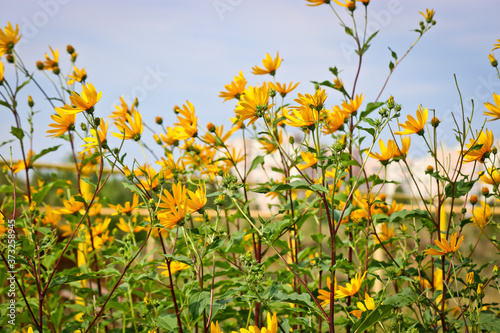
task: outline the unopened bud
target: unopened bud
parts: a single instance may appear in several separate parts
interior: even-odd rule
[[[441,122],[437,117],[433,117],[431,121],[431,124],[434,128],[438,127],[440,122]]]
[[[209,122],[206,127],[207,127],[207,130],[212,133],[214,133],[216,129],[215,125],[213,123]]]
[[[28,104],[31,109],[34,105],[34,102],[32,98],[33,97],[29,95],[28,98]]]
[[[434,170],[433,166],[429,165],[428,165],[426,169],[425,173],[428,174],[432,173]]]
[[[7,54],[6,57],[7,62],[9,63],[13,63],[14,61],[14,56],[11,54]]]
[[[87,129],[87,125],[86,124],[82,122],[80,125],[80,126],[82,130],[82,131],[86,131]]]
[[[37,69],[42,70],[44,69],[44,66],[42,62],[41,61],[37,61],[36,64]]]
[[[495,58],[493,54],[489,54],[488,57],[492,66],[495,67],[499,66],[498,65],[498,61]]]
[[[56,66],[52,68],[52,72],[56,75],[59,75],[60,74],[60,70],[58,66]]]
[[[477,195],[471,195],[471,197],[469,199],[469,203],[474,206],[476,204],[478,200]]]
[[[295,141],[294,136],[290,135],[289,138],[289,142],[292,146],[293,145]]]
[[[483,187],[481,190],[481,194],[485,196],[487,196],[489,193],[489,189],[487,187]]]
[[[68,54],[72,55],[75,51],[75,50],[72,45],[67,45],[66,51],[67,49]]]
[[[162,117],[157,116],[155,119],[155,122],[159,125],[160,125],[164,122],[163,121]]]
[[[395,107],[395,104],[393,96],[390,96],[387,102],[387,107],[390,111],[391,110]]]

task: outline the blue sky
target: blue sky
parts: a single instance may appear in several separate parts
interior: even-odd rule
[[[202,126],[209,122],[229,125],[229,117],[234,115],[234,102],[222,103],[219,93],[241,69],[251,85],[268,78],[253,76],[250,68],[260,64],[266,53],[279,54],[284,59],[276,77],[279,82],[302,82],[294,93],[313,93],[312,80],[321,81],[333,78],[327,68],[337,66],[347,87],[351,87],[357,63],[351,40],[344,34],[331,10],[326,6],[308,7],[303,0],[246,0],[92,1],[58,0],[22,1],[0,0],[0,23],[2,27],[9,21],[20,25],[23,36],[22,42],[16,47],[24,62],[34,70],[38,82],[47,83],[45,76],[35,68],[36,60],[43,60],[49,45],[60,50],[62,72],[67,72],[68,59],[64,48],[71,43],[79,54],[77,66],[86,68],[88,79],[103,95],[95,111],[104,117],[110,114],[121,95],[131,100],[138,95],[144,120],[154,127],[154,116],[162,116],[167,125],[174,123],[173,105],[183,105],[187,99],[193,103]],[[451,111],[460,116],[459,100],[453,77],[455,73],[465,101],[475,100],[477,127],[483,122],[484,101],[492,101],[492,92],[500,92],[500,83],[486,57],[500,35],[500,26],[497,19],[500,3],[494,0],[480,2],[460,0],[448,1],[374,0],[369,6],[369,30],[381,29],[365,58],[357,92],[366,94],[365,103],[375,99],[389,71],[387,66],[391,58],[388,46],[401,57],[418,35],[412,31],[423,18],[418,12],[434,7],[437,25],[426,34],[393,75],[382,96],[383,101],[392,94],[403,107],[403,116],[414,114],[419,104],[434,110],[443,122],[442,140],[453,145]],[[60,140],[45,137],[53,110],[40,94],[33,90],[25,92],[35,96],[36,107],[35,152]],[[10,113],[0,125],[0,130],[5,134],[14,122]],[[330,90],[327,105],[341,104],[340,95]],[[63,159],[69,148],[65,148],[48,160]],[[1,155],[8,155],[8,146],[0,148]],[[500,131],[490,126],[497,138]],[[362,5],[359,5],[358,16],[362,15]],[[338,12],[346,18],[343,8]]]

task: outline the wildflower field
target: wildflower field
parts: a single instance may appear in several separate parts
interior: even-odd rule
[[[452,114],[454,127],[443,127],[432,105],[408,105],[385,91],[386,85],[420,40],[433,33],[438,16],[433,9],[422,9],[408,25],[409,47],[398,54],[389,47],[390,60],[379,64],[387,69],[376,94],[365,94],[357,82],[378,33],[367,30],[370,0],[306,0],[303,9],[331,11],[332,28],[356,45],[357,70],[349,77],[336,66],[324,69],[330,80],[311,79],[313,90],[300,83],[280,81],[280,72],[286,71],[281,52],[270,51],[251,68],[242,68],[220,92],[221,102],[235,106],[228,125],[199,122],[196,105],[187,100],[170,105],[176,121],[155,110],[143,110],[137,98],[131,103],[122,98],[113,111],[99,105],[103,92],[80,63],[77,44],[61,48],[47,46],[47,52],[37,63],[25,63],[17,45],[23,37],[16,21],[0,28],[0,109],[11,133],[2,133],[0,152],[2,171],[0,178],[0,332],[159,332],[263,333],[296,332],[500,332],[499,226],[495,208],[500,198],[497,147],[492,131],[500,120],[500,96],[493,92],[489,102],[469,108],[456,81],[460,112]],[[413,169],[408,159],[416,142],[423,145],[431,162],[424,171]],[[491,42],[491,53],[483,57],[500,80],[495,53],[500,47],[500,40]],[[440,136],[453,132],[456,148],[451,154],[443,153]],[[67,147],[71,153],[66,163],[47,164],[53,154]],[[32,143],[42,136],[51,137],[53,144],[35,152]],[[41,101],[23,93],[28,87],[39,90]],[[143,121],[144,113],[158,113],[154,123]],[[40,117],[52,118],[48,128],[37,125]],[[248,76],[257,76],[259,84],[249,85]],[[63,58],[70,61],[69,69],[60,67]],[[393,195],[397,187],[405,196]]]

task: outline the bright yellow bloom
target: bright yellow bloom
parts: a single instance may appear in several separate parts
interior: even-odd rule
[[[289,108],[282,108],[283,115],[286,119],[285,124],[295,127],[306,127],[310,126],[314,124],[316,119],[312,109],[301,105],[298,109],[292,109],[290,115]]]
[[[272,317],[268,312],[267,317],[267,327],[263,327],[260,329],[256,326],[249,326],[248,329],[240,328],[240,333],[277,333],[278,331],[278,326],[277,321],[276,312],[274,312]],[[236,332],[232,331],[235,333],[238,333]]]
[[[361,95],[356,95],[354,99],[350,99],[349,103],[345,102],[347,101],[342,102],[343,111],[349,114],[355,114],[358,110],[363,102],[364,96],[363,94],[359,94]]]
[[[259,68],[261,67],[256,66],[252,68],[252,73],[256,75],[270,74],[270,75],[274,76],[276,71],[280,66],[281,62],[281,58],[279,57],[279,53],[277,53],[277,57],[273,60],[271,56],[267,53],[266,52],[266,57],[263,61],[263,66],[264,64],[265,69]]]
[[[15,30],[9,21],[7,26],[5,26],[4,30],[0,29],[0,58],[5,54],[12,54],[14,45],[20,41],[21,35],[19,35],[19,25],[16,24]]]
[[[492,50],[490,51],[493,51],[500,48],[500,39],[498,39],[496,44],[494,44],[494,46]]]
[[[183,107],[176,110],[179,112],[178,119],[179,122],[174,124],[178,127],[172,128],[174,133],[173,138],[177,140],[185,140],[190,138],[196,135],[197,131],[197,118],[195,114],[195,110],[193,105],[190,101],[186,101],[187,105],[183,105]]]
[[[223,125],[219,126],[215,126],[212,134],[210,131],[200,138],[206,143],[217,147],[220,146],[224,146],[226,141],[227,141],[238,128],[234,127],[229,131],[224,134],[223,129],[224,131],[224,126]]]
[[[47,205],[41,221],[43,225],[47,225],[51,224],[52,226],[56,226],[60,220],[62,215],[58,214],[54,209],[53,211],[51,205]]]
[[[239,76],[235,76],[233,81],[229,84],[223,87],[227,90],[225,91],[221,91],[219,97],[224,98],[224,102],[233,99],[237,99],[239,100],[245,89],[246,84],[247,82],[243,75],[242,71],[240,71]]]
[[[474,272],[469,272],[468,274],[467,272],[466,280],[467,284],[472,285],[474,282]]]
[[[120,100],[121,105],[115,105],[115,109],[110,117],[115,118],[120,118],[126,121],[126,116],[127,114],[131,114],[135,109],[135,104],[133,103],[130,109],[125,101],[123,95],[122,97],[121,95]]]
[[[136,225],[132,230],[132,226],[128,223],[121,217],[119,219],[119,223],[116,224],[116,228],[117,227],[121,230],[127,233],[132,232],[137,233],[147,228],[145,227],[140,226]],[[132,225],[136,224],[136,218],[135,216],[131,219],[132,221]]]
[[[401,147],[396,156],[394,157],[406,157],[409,151],[409,149],[411,142],[411,138],[410,136],[406,136],[401,139]]]
[[[54,51],[49,45],[50,50],[52,54],[52,58],[47,54],[49,53],[45,53],[45,57],[46,59],[43,63],[44,69],[51,70],[57,67],[58,67],[59,57],[59,50],[57,49]]]
[[[400,155],[399,154],[399,150],[393,140],[389,139],[387,143],[387,148],[386,146],[382,139],[379,139],[380,154],[371,152],[369,154],[370,157],[377,159],[383,164],[381,165],[387,165],[389,161],[390,160],[395,157]]]
[[[457,233],[455,233],[451,235],[451,239],[449,243],[445,235],[441,235],[441,241],[435,239],[435,243],[441,250],[442,251],[431,248],[424,251],[425,254],[430,255],[435,255],[442,256],[447,254],[456,252],[463,241],[464,237],[463,234],[457,242],[457,237],[458,237]]]
[[[317,111],[321,111],[322,110],[326,100],[327,96],[327,95],[324,89],[319,89],[313,94],[315,95],[309,95],[311,94],[307,93],[303,95],[299,93],[298,95],[298,99],[294,99],[294,101],[300,104],[301,106],[314,109]]]
[[[338,90],[342,90],[343,86],[344,86],[342,80],[339,78],[335,78],[334,81],[334,88]]]
[[[262,85],[264,86],[253,88],[255,87],[248,87],[240,98],[240,100],[235,110],[236,114],[240,116],[240,121],[244,121],[250,118],[249,125],[253,123],[265,114],[265,112],[271,108],[273,104],[269,105],[269,93],[267,85]]]
[[[172,185],[171,193],[165,189],[163,195],[161,195],[159,206],[160,208],[164,208],[158,215],[161,224],[167,229],[171,229],[175,227],[179,221],[183,220],[188,210],[187,202],[187,188],[179,182]]]
[[[127,114],[126,116],[127,122],[120,118],[115,123],[120,132],[121,133],[111,133],[116,137],[121,138],[119,139],[126,140],[131,139],[135,141],[139,141],[141,137],[143,130],[142,116],[138,111],[134,110],[131,115]]]
[[[374,299],[370,297],[366,292],[364,302],[357,302],[356,304],[359,310],[354,310],[350,312],[352,314],[358,318],[359,320],[360,318],[362,313],[369,310],[373,310],[375,307]]]
[[[334,134],[337,130],[341,129],[344,124],[348,114],[342,111],[339,106],[335,106],[330,110],[325,110],[326,116],[324,123],[322,132],[325,134]]]
[[[32,167],[32,157],[36,154],[30,149],[26,157],[26,162],[25,164],[24,160],[19,160],[17,163],[13,164],[11,168],[14,173],[17,173],[25,169],[28,169]]]
[[[484,103],[484,105],[488,110],[489,111],[484,111],[484,115],[493,117],[494,118],[488,120],[491,121],[499,119],[500,119],[500,96],[494,93],[493,94],[493,98],[495,105],[489,102]]]
[[[300,170],[304,170],[305,169],[316,165],[318,161],[316,154],[312,153],[308,151],[308,152],[301,151],[300,153],[305,164],[301,164],[297,166]]]
[[[223,331],[221,331],[217,320],[216,324],[215,325],[212,321],[211,324],[211,326],[210,333],[223,333]]]
[[[488,168],[486,172],[480,177],[480,182],[492,185],[500,184],[500,174],[499,170],[495,167],[490,167],[492,168]]]
[[[381,242],[385,242],[390,240],[394,237],[395,237],[394,229],[393,227],[389,227],[387,223],[382,223],[380,227],[380,231],[377,233],[378,237],[377,239],[376,235],[373,235],[375,241],[378,245],[380,239]]]
[[[435,11],[432,9],[426,9],[426,11],[425,13],[421,12],[420,13],[425,19],[427,23],[431,23],[435,14]]]
[[[52,137],[54,138],[63,135],[67,132],[75,129],[76,114],[69,114],[65,112],[61,109],[56,108],[57,115],[51,115],[51,118],[56,122],[49,124],[49,128],[50,127],[54,128],[46,131],[48,133],[49,133],[48,137]]]
[[[170,264],[170,274],[174,274],[179,271],[187,269],[191,267],[190,265],[181,262],[175,261],[171,261]],[[164,277],[169,277],[169,275],[168,264],[165,263],[160,265],[159,264],[158,268],[162,269],[161,275],[166,276]]]
[[[100,142],[101,147],[104,146],[104,149],[107,145],[106,143],[108,124],[108,119],[106,123],[102,117],[97,131],[93,128],[90,129],[91,136],[84,138],[85,144],[80,147],[85,147],[84,151],[80,152],[81,155],[95,148],[98,148]]]
[[[428,110],[426,107],[425,109],[420,105],[417,111],[416,116],[417,114],[417,120],[410,115],[407,116],[407,121],[403,124],[398,124],[406,130],[402,132],[401,131],[395,132],[395,134],[402,135],[412,134],[416,134],[423,135],[425,126],[428,116]]]
[[[191,192],[193,191],[188,190],[189,199],[187,201],[187,207],[194,212],[198,211],[203,208],[206,204],[207,203],[206,192],[206,188],[204,183],[197,188],[196,192]]]
[[[330,2],[330,0],[307,0],[305,1],[310,2],[306,5],[309,6],[319,6],[323,4],[329,4]]]
[[[84,111],[89,113],[93,113],[95,104],[99,101],[102,95],[102,92],[97,93],[95,88],[90,82],[85,85],[82,85],[83,92],[82,90],[81,96],[77,93],[73,91],[71,96],[69,97],[72,103],[72,106],[65,105],[64,107],[60,108],[56,107],[56,111],[60,109],[67,113],[71,114],[78,113]]]
[[[75,66],[74,65],[74,70],[72,74],[73,75],[68,75],[69,80],[68,80],[67,84],[70,85],[74,83],[75,82],[81,82],[81,83],[85,82],[86,78],[87,78],[87,74],[85,70],[85,68],[83,68],[80,70]]]
[[[287,94],[294,90],[299,84],[300,82],[293,85],[293,82],[290,82],[288,86],[288,88],[286,82],[285,84],[275,83],[270,82],[269,84],[270,88],[274,89],[277,92],[284,98]]]
[[[346,287],[340,286],[338,286],[338,290],[335,296],[335,298],[342,298],[355,295],[360,289],[363,282],[366,276],[366,272],[362,275],[359,273],[356,274],[354,278],[351,278],[351,283],[346,283]]]
[[[4,75],[4,65],[0,60],[0,84],[2,83]]]
[[[60,208],[57,212],[60,214],[73,214],[78,212],[83,209],[85,207],[84,203],[74,200],[76,199],[72,196],[69,200],[63,199],[63,202],[64,208]]]
[[[492,132],[490,130],[486,130],[486,132],[482,131],[479,135],[476,140],[471,138],[469,144],[466,144],[467,149],[461,152],[464,158],[464,163],[476,161],[483,163],[485,162],[486,158],[488,158],[491,152],[494,139]],[[481,147],[479,149],[473,148],[479,146]]]
[[[330,291],[324,290],[322,289],[318,290],[319,294],[318,299],[322,301],[321,304],[323,307],[329,304],[330,304],[331,281],[330,277],[328,277],[327,280],[327,286],[326,286]],[[336,277],[334,280],[333,290],[334,296],[335,296],[338,290],[338,287]]]
[[[355,9],[356,3],[355,5],[355,0],[344,0],[344,2],[340,2],[339,0],[334,0],[334,2],[341,6],[351,10]]]
[[[492,214],[490,206],[484,202],[480,202],[481,206],[482,207],[476,206],[473,211],[471,219],[476,226],[480,229],[482,229],[490,222]]]
[[[107,205],[115,210],[115,212],[111,215],[120,215],[124,214],[129,216],[132,215],[133,211],[138,208],[139,202],[139,197],[136,193],[133,194],[132,205],[129,201],[125,202],[123,206],[119,204],[115,205],[109,204]]]

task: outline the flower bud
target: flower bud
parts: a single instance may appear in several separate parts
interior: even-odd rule
[[[489,193],[489,189],[487,187],[483,187],[481,190],[481,194],[485,196],[487,196]]]
[[[269,90],[269,94],[271,98],[274,98],[276,95],[276,90],[272,88]]]
[[[472,285],[474,282],[474,272],[468,272],[466,278],[467,284]]]
[[[495,67],[499,66],[498,65],[498,61],[495,58],[493,54],[489,54],[488,57],[492,66]]]
[[[37,61],[36,64],[37,69],[42,70],[44,69],[44,66],[42,62],[41,61]]]
[[[390,111],[391,110],[395,107],[395,104],[393,96],[390,96],[387,102],[387,107]]]
[[[477,202],[478,200],[477,195],[471,195],[470,200],[469,198],[469,203],[474,206]]]
[[[94,119],[94,124],[97,128],[100,124],[101,122],[101,119],[97,117],[97,118]]]
[[[437,117],[433,117],[431,121],[431,125],[435,128],[437,128],[438,127],[440,122],[441,122]]]
[[[159,134],[154,134],[153,137],[156,143],[160,145],[162,144],[162,142],[159,136],[157,135]]]
[[[72,55],[75,51],[75,50],[72,45],[67,45],[66,51],[67,49],[68,54]]]
[[[425,174],[428,174],[433,173],[434,169],[433,166],[429,165],[428,165],[426,169]]]
[[[394,108],[396,112],[397,112],[401,111],[402,107],[402,105],[400,104],[396,104]]]
[[[497,148],[496,147],[492,147],[492,150],[491,151],[493,155],[496,155],[497,153]]]
[[[34,105],[34,102],[31,95],[29,95],[28,98],[28,104],[31,109]]]
[[[56,66],[52,68],[52,72],[56,75],[59,75],[60,74],[60,70],[58,66]]]
[[[213,123],[209,122],[206,126],[208,131],[212,133],[214,133],[216,129],[215,125]]]
[[[467,209],[464,207],[462,207],[461,212],[464,216],[467,212]]]
[[[10,63],[14,63],[14,56],[11,54],[7,54],[6,57],[7,62]]]
[[[77,58],[78,54],[75,52],[74,51],[71,55],[71,62],[75,62]]]
[[[295,136],[291,135],[289,136],[289,140],[288,140],[291,145],[293,145],[295,141],[294,137]]]
[[[173,108],[173,110],[175,114],[179,114],[179,111],[180,109],[178,105],[175,105]]]
[[[82,131],[86,131],[87,129],[87,125],[86,124],[82,122],[80,125],[80,126],[82,130]]]
[[[157,116],[155,119],[156,124],[160,125],[164,122],[163,121],[162,117]]]

